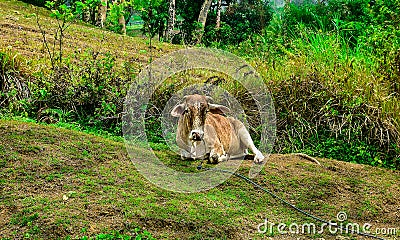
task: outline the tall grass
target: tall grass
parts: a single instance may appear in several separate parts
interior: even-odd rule
[[[400,53],[396,51],[400,46],[396,40],[387,42],[383,49],[379,48],[372,49],[365,37],[359,37],[355,43],[346,25],[340,26],[340,21],[335,22],[332,30],[311,13],[315,24],[311,26],[301,22],[296,23],[288,30],[281,15],[277,15],[263,34],[243,43],[240,48],[231,50],[251,61],[262,74],[273,95],[278,119],[278,139],[274,151],[281,152],[303,151],[316,156],[336,158],[354,162],[398,168],[400,163],[400,154],[399,150],[400,136],[399,92],[394,83],[399,81],[399,70],[393,70],[393,66],[399,66]],[[386,34],[384,33],[376,33],[378,40]],[[385,55],[377,54],[384,51]]]

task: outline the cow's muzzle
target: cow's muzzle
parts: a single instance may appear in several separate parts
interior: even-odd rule
[[[203,137],[204,134],[203,131],[197,130],[192,130],[190,133],[189,139],[193,141],[201,141]]]

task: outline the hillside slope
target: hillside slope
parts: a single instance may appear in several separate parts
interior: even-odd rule
[[[43,41],[43,37],[37,22],[46,34],[46,38],[51,50],[53,50],[54,35],[57,30],[57,20],[49,16],[50,12],[42,8],[18,1],[10,0],[0,1],[0,33],[1,37],[0,46],[0,50],[8,49],[22,55],[24,59],[29,59],[29,64],[23,67],[33,68],[28,70],[30,73],[48,69],[50,62],[48,54]],[[80,23],[70,24],[64,34],[63,46],[64,56],[91,49],[96,52],[103,53],[110,52],[120,64],[124,61],[130,61],[137,68],[146,64],[151,56],[156,57],[166,53],[181,48],[177,45],[173,45],[159,42],[154,40],[152,49],[150,49],[146,39],[138,37],[134,38],[117,34],[79,22]]]
[[[50,239],[91,235],[117,230],[124,233],[130,233],[137,227],[148,230],[157,238],[181,239],[233,239],[262,238],[266,236],[276,236],[273,238],[290,239],[295,236],[286,234],[281,236],[276,230],[271,234],[261,235],[257,233],[257,226],[266,218],[275,223],[294,223],[301,224],[313,222],[319,227],[318,223],[297,213],[239,179],[233,177],[216,188],[201,193],[183,194],[165,191],[156,187],[143,178],[136,170],[127,155],[123,143],[75,131],[17,121],[0,120],[0,236],[12,239],[19,239],[25,236]],[[325,159],[320,159],[322,166],[288,155],[272,155],[261,174],[254,180],[299,207],[327,220],[335,220],[338,212],[346,211],[349,222],[362,224],[370,223],[373,230],[377,228],[396,228],[399,232],[400,205],[399,172]],[[165,160],[184,165],[174,153],[166,151],[158,154]],[[327,233],[310,236],[298,235],[302,240],[311,237],[337,238]],[[241,167],[240,172],[246,175],[249,169],[249,163]]]

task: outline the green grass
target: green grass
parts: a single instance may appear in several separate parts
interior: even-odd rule
[[[124,144],[105,138],[72,130],[26,122],[11,120],[0,120],[0,159],[4,159],[0,171],[1,204],[0,217],[0,235],[6,238],[63,238],[82,239],[86,236],[93,237],[97,236],[114,237],[108,233],[115,231],[125,236],[135,236],[135,228],[145,229],[157,238],[179,239],[242,239],[248,237],[260,238],[255,227],[266,218],[276,222],[308,222],[312,220],[303,216],[237,178],[231,178],[221,185],[206,192],[183,194],[162,190],[150,183],[139,174],[125,152]],[[280,155],[272,155],[264,170],[256,177],[255,181],[300,207],[326,219],[334,219],[338,211],[346,211],[353,222],[373,222],[375,227],[381,226],[396,227],[398,223],[395,213],[398,206],[400,189],[398,187],[400,176],[398,172],[330,160],[321,159],[322,167],[295,157]],[[155,153],[161,160],[179,170],[194,171],[197,163],[181,161],[174,153],[167,150],[160,150]],[[251,165],[246,164],[240,168],[239,172],[246,175]],[[385,223],[375,223],[385,216]],[[370,178],[376,175],[380,178]]]

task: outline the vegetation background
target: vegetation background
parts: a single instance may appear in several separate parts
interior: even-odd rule
[[[277,139],[273,153],[303,152],[312,156],[364,164],[357,165],[320,159],[326,168],[317,170],[314,166],[277,155],[270,160],[271,167],[261,172],[259,182],[270,184],[275,191],[304,209],[334,219],[336,213],[344,208],[359,222],[374,220],[374,227],[398,223],[400,148],[399,91],[400,87],[400,0],[340,0],[309,2],[286,2],[281,9],[263,0],[176,1],[172,0],[79,1],[3,0],[0,4],[0,115],[0,186],[1,190],[0,223],[4,223],[0,234],[10,238],[64,238],[99,233],[110,230],[119,230],[97,237],[109,239],[131,236],[151,237],[150,233],[140,229],[144,226],[158,237],[202,239],[216,237],[242,239],[254,235],[253,229],[265,216],[265,212],[272,212],[276,220],[294,221],[300,217],[279,206],[274,206],[269,198],[259,193],[252,195],[253,188],[231,179],[218,189],[188,196],[163,191],[149,184],[136,172],[132,173],[129,160],[124,154],[121,135],[124,98],[130,85],[142,68],[155,58],[178,49],[194,46],[206,46],[225,50],[244,58],[261,74],[273,97],[277,118]],[[191,84],[207,82],[225,88],[240,101],[249,118],[250,130],[256,142],[260,138],[256,115],[251,112],[254,103],[250,94],[227,75],[204,70],[193,70],[171,76],[155,93],[148,107],[147,136],[159,157],[175,168],[195,167],[193,162],[182,163],[166,145],[160,130],[160,110],[174,93]],[[60,126],[103,136],[101,138],[51,127],[44,124]],[[245,166],[242,172],[248,171],[249,166]]]
[[[197,44],[203,46],[220,48],[241,56],[260,72],[273,97],[277,115],[277,139],[274,151],[278,153],[303,152],[311,155],[392,168],[399,168],[399,99],[400,77],[400,5],[398,0],[381,1],[357,0],[338,0],[303,3],[287,2],[282,9],[261,0],[231,1],[176,1],[170,0],[132,1],[48,1],[25,1],[49,9],[58,24],[55,29],[47,29],[50,25],[34,9],[28,17],[36,20],[43,38],[38,50],[43,58],[30,60],[9,42],[3,40],[1,56],[1,115],[6,116],[25,116],[39,121],[72,123],[80,127],[105,131],[117,136],[121,135],[121,117],[124,97],[129,84],[144,65],[159,55],[161,50],[154,46],[163,42],[173,42],[179,45],[168,45],[167,51]],[[140,30],[147,40],[141,42],[150,46],[152,38],[156,36],[160,42],[139,51],[145,56],[125,52],[123,56],[118,56],[115,47],[102,48],[106,35],[94,39],[97,45],[80,47],[64,37],[72,21],[91,24],[123,34],[138,36]],[[215,73],[207,73],[196,82],[203,82],[216,76],[221,80],[213,83],[224,85],[246,106],[251,104],[246,92],[231,86],[232,81]],[[154,109],[160,108],[172,94],[184,86],[179,84],[179,76],[154,97]],[[150,111],[155,118],[150,120],[155,127],[148,130],[149,138],[154,142],[163,144],[163,140],[158,126],[157,112]],[[257,139],[257,126],[255,122],[251,127],[253,137]]]

